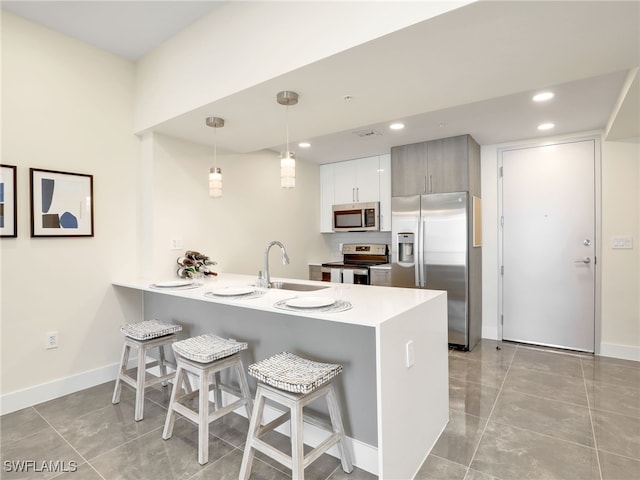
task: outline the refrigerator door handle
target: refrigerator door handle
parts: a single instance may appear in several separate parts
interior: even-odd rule
[[[419,237],[420,243],[419,247],[420,255],[419,254],[420,262],[420,275],[421,279],[420,288],[426,288],[426,280],[427,272],[426,268],[425,249],[425,238],[426,234],[425,229],[425,223],[424,218],[422,215],[420,218],[419,233]]]
[[[423,288],[425,283],[423,276],[423,267],[424,239],[422,225],[422,219],[419,215],[416,228],[417,240],[417,246],[416,244],[417,252],[416,259],[417,259],[415,267],[416,269],[416,287]]]

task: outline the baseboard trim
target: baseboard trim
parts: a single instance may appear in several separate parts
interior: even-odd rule
[[[0,415],[6,414],[88,388],[116,379],[119,363],[109,365],[77,374],[6,394],[0,395]]]
[[[640,346],[634,346],[624,345],[605,343],[600,343],[600,349],[599,356],[610,357],[621,359],[636,361],[640,361]]]

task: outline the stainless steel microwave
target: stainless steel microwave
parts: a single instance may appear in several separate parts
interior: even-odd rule
[[[379,202],[361,202],[363,203],[342,204],[333,206],[333,230],[336,232],[351,232],[374,231],[379,231],[380,227]]]

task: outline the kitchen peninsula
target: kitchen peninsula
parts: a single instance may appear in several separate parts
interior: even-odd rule
[[[247,342],[250,346],[244,361],[253,362],[282,351],[289,351],[317,360],[343,364],[344,370],[336,385],[346,431],[357,466],[387,479],[409,479],[415,474],[448,421],[448,360],[446,292],[426,290],[338,284],[300,280],[273,279],[293,283],[301,288],[322,287],[314,291],[296,291],[281,289],[269,289],[254,295],[236,297],[214,296],[210,292],[225,288],[235,289],[253,285],[255,277],[223,273],[214,279],[207,278],[203,286],[185,290],[152,288],[147,282],[113,282],[116,287],[138,290],[143,301],[145,318],[180,323],[183,327],[182,338],[209,332]],[[285,299],[306,297],[315,299],[338,297],[351,303],[352,308],[344,311],[322,313],[311,308],[279,309],[275,304]],[[305,431],[305,442],[315,444],[314,433]]]

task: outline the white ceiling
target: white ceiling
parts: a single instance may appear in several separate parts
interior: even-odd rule
[[[611,131],[611,137],[639,136],[638,81],[632,82],[626,104],[616,105],[629,71],[640,64],[640,2],[503,2],[481,1],[382,37],[186,113],[154,127],[155,131],[200,143],[213,144],[212,130],[205,125],[205,117],[213,115],[225,118],[225,128],[215,133],[219,148],[234,152],[247,152],[263,149],[284,150],[285,109],[276,103],[275,94],[281,90],[295,90],[301,95],[298,105],[289,108],[291,141],[308,140],[313,144],[309,150],[295,149],[298,158],[323,163],[389,152],[389,147],[469,132],[480,144],[494,144],[524,139],[604,129],[614,109],[623,113]],[[216,13],[215,7],[222,2],[76,2],[1,2],[5,9],[128,58],[136,59],[201,16]],[[544,106],[530,101],[532,94],[542,89],[552,90],[557,96]],[[535,125],[548,120],[556,124],[554,131],[538,132]],[[390,132],[387,126],[397,119],[407,124],[403,131]],[[361,137],[352,133],[371,130],[377,134]],[[346,103],[344,95],[351,95],[354,99]]]

